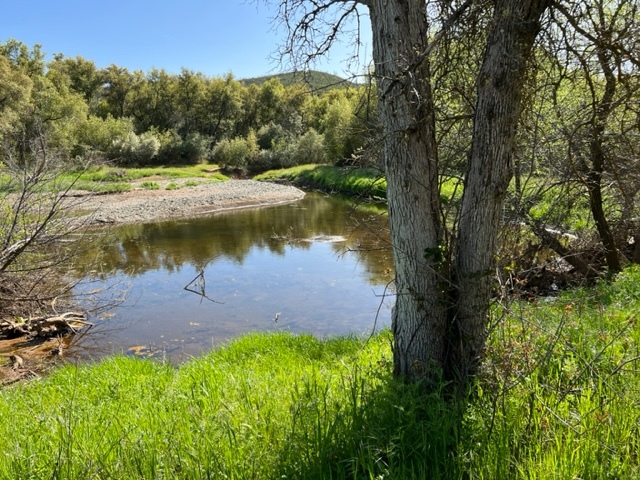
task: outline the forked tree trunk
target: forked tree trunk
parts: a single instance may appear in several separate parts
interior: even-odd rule
[[[438,189],[438,168],[434,114],[428,61],[416,61],[427,45],[427,21],[424,0],[369,1],[370,15],[373,33],[373,54],[381,120],[384,130],[384,150],[390,225],[396,274],[395,279],[397,296],[392,316],[392,328],[394,335],[394,373],[410,377],[421,377],[442,367],[445,349],[446,315],[447,302],[443,302],[442,294],[447,278],[441,276],[441,261],[439,255],[442,238]]]
[[[512,175],[512,148],[518,120],[525,67],[539,29],[539,20],[547,5],[547,0],[496,0],[494,19],[478,84],[478,99],[472,145],[465,182],[462,212],[452,278],[441,249],[443,240],[438,187],[438,163],[433,102],[430,84],[429,64],[425,57],[428,27],[424,0],[372,0],[365,2],[369,7],[373,33],[373,52],[378,89],[381,119],[384,129],[384,148],[391,231],[395,265],[397,297],[392,317],[394,340],[394,373],[418,379],[436,371],[444,371],[446,377],[462,385],[475,373],[485,345],[488,310],[492,291],[497,236],[501,221],[503,200]]]
[[[451,380],[464,382],[476,373],[485,345],[488,312],[494,283],[496,244],[502,219],[503,203],[512,175],[512,153],[521,105],[521,100],[527,62],[531,54],[535,40],[540,28],[540,19],[548,4],[548,0],[496,0],[492,28],[488,36],[484,59],[477,82],[478,94],[471,150],[468,161],[456,249],[453,277],[456,293],[451,313],[449,337],[450,341],[445,375]]]

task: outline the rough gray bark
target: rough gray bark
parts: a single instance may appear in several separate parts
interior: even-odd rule
[[[465,189],[457,246],[445,245],[439,200],[438,161],[429,59],[433,47],[444,35],[429,36],[428,11],[436,4],[423,0],[280,0],[280,16],[289,30],[286,52],[299,52],[312,61],[316,54],[329,48],[346,17],[352,14],[358,15],[357,4],[366,5],[369,10],[373,36],[373,55],[383,135],[387,189],[397,295],[392,317],[394,340],[394,373],[411,378],[423,378],[439,372],[463,387],[476,371],[485,344],[498,230],[500,225],[503,199],[512,175],[511,154],[519,114],[525,66],[539,29],[539,21],[550,0],[495,0],[493,22],[488,37],[484,62],[478,82],[478,99],[472,145],[465,181]],[[442,19],[441,34],[470,8],[482,9],[482,4],[469,0],[460,4],[448,20]],[[455,250],[455,264],[451,265],[447,248]],[[322,36],[320,43],[308,36]]]
[[[548,5],[548,0],[496,0],[492,29],[488,37],[484,60],[478,79],[478,94],[472,142],[465,179],[465,186],[457,240],[453,278],[456,288],[449,333],[449,350],[446,362],[448,378],[462,381],[475,374],[485,346],[487,318],[492,290],[495,265],[496,242],[502,218],[503,203],[512,175],[512,152],[520,108],[526,66],[540,27],[540,19]]]
[[[373,53],[378,90],[380,114],[384,132],[384,150],[390,225],[396,274],[395,279],[397,296],[392,318],[392,328],[394,335],[394,370],[396,374],[408,376],[422,376],[434,367],[441,369],[445,349],[446,305],[441,295],[446,289],[446,277],[442,276],[442,259],[440,255],[442,243],[442,228],[439,211],[437,150],[435,138],[435,123],[428,60],[416,61],[416,54],[425,51],[428,27],[424,0],[369,1],[370,15],[373,32]]]
[[[496,2],[493,25],[488,37],[485,56],[478,82],[478,95],[472,145],[465,180],[465,190],[452,272],[443,253],[443,226],[439,217],[438,163],[433,104],[429,73],[426,12],[423,0],[368,1],[373,32],[375,73],[378,84],[381,119],[384,129],[385,161],[391,229],[396,275],[397,298],[393,314],[394,352],[394,370],[396,374],[412,377],[421,377],[435,370],[443,370],[447,379],[463,384],[475,374],[485,345],[488,313],[492,291],[497,237],[501,221],[503,201],[512,175],[512,150],[520,109],[525,67],[540,27],[539,21],[547,6],[547,0],[500,0]]]

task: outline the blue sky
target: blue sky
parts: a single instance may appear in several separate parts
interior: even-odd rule
[[[53,53],[62,53],[68,57],[82,56],[93,61],[101,68],[114,64],[133,70],[148,72],[151,68],[163,68],[171,73],[180,73],[181,66],[211,76],[218,76],[232,72],[236,78],[247,78],[281,71],[279,65],[271,60],[285,32],[275,30],[272,21],[275,12],[274,7],[242,1],[210,0],[112,0],[108,2],[91,0],[9,0],[4,3],[0,17],[0,43],[12,37],[29,45],[41,44],[49,59]],[[339,45],[328,59],[317,65],[318,69],[344,76],[349,68],[345,61],[351,50],[351,45]],[[365,55],[370,56],[370,47],[364,47]],[[366,70],[362,65],[356,73]]]

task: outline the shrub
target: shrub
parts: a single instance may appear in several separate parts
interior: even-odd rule
[[[247,138],[237,137],[231,140],[222,140],[216,146],[213,151],[213,161],[221,166],[225,168],[234,168],[242,170],[246,170],[249,164],[253,162],[257,157],[259,153],[259,149],[255,133],[250,132]]]
[[[158,163],[163,164],[169,164],[173,163],[184,164],[196,164],[204,162],[210,159],[212,153],[210,148],[211,138],[197,133],[190,134],[184,139],[174,131],[169,131],[164,133],[160,136],[161,146],[157,156]]]
[[[252,173],[260,173],[269,170],[287,168],[303,164],[320,164],[326,162],[326,154],[324,140],[324,136],[320,134],[313,129],[311,129],[296,140],[285,141],[281,141],[273,145],[271,149],[259,151],[254,160],[248,167]]]
[[[140,135],[130,132],[124,140],[113,141],[112,154],[117,163],[124,165],[147,165],[151,163],[152,159],[158,154],[160,147],[160,140],[151,132],[147,132]]]
[[[79,123],[75,131],[76,137],[76,143],[72,150],[72,156],[80,156],[85,157],[92,152],[100,155],[106,155],[113,150],[114,143],[120,142],[124,142],[129,134],[133,131],[133,126],[131,120],[127,118],[123,118],[115,119],[109,115],[104,119],[94,116],[90,116],[85,120]]]
[[[269,124],[265,125],[258,130],[257,137],[257,141],[258,145],[261,150],[269,150],[275,147],[279,143],[286,139],[287,134],[282,126],[271,121]]]
[[[211,142],[211,139],[196,132],[188,135],[182,142],[181,154],[180,157],[184,163],[193,164],[200,163],[206,160],[210,155],[210,150],[209,146]]]
[[[325,162],[326,158],[324,136],[320,134],[311,128],[308,132],[301,136],[296,145],[296,149],[295,154],[293,166],[303,164],[320,164]]]

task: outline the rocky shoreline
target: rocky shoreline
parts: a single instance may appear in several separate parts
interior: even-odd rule
[[[91,225],[141,223],[199,216],[231,209],[257,207],[292,202],[304,197],[304,192],[294,186],[247,180],[230,180],[225,182],[209,183],[192,186],[182,186],[169,190],[159,182],[159,188],[155,190],[139,188],[123,193],[98,195],[87,192],[70,192],[70,204],[74,210],[82,213],[81,220]],[[187,182],[181,179],[182,184]]]

